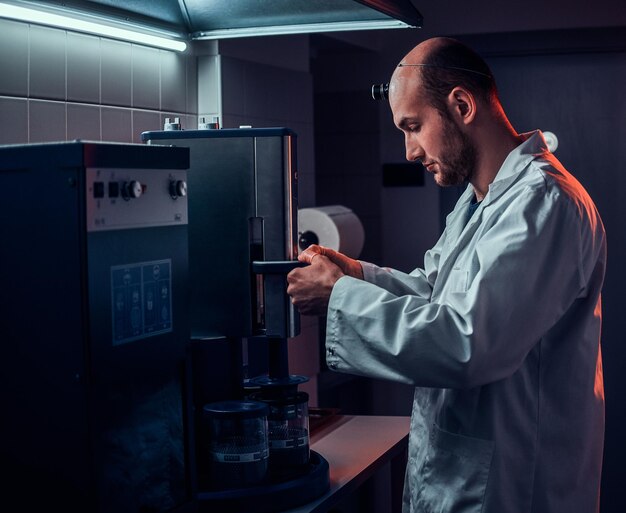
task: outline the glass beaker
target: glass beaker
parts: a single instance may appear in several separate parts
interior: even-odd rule
[[[263,482],[267,475],[269,454],[268,435],[268,405],[262,402],[249,400],[239,401],[232,400],[206,404],[203,408],[203,422],[208,431],[208,439],[209,479],[210,487],[216,489],[236,488],[257,485]]]
[[[298,392],[283,396],[266,396],[262,391],[251,396],[256,400],[264,402],[269,406],[268,425],[269,453],[270,451],[269,465],[272,476],[280,478],[299,475],[307,471],[310,457],[309,438],[308,394],[304,392]]]

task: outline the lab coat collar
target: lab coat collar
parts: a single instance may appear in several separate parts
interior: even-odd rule
[[[526,139],[508,155],[497,174],[495,180],[490,184],[488,192],[468,222],[467,219],[467,212],[474,193],[473,185],[469,184],[459,199],[453,211],[447,216],[446,223],[448,234],[442,252],[442,264],[455,254],[454,248],[458,247],[459,242],[462,237],[471,236],[481,219],[482,210],[499,197],[515,182],[520,175],[535,158],[548,152],[547,146],[540,130],[527,133],[519,134]]]
[[[543,134],[539,129],[534,131],[520,134],[525,140],[519,145],[511,151],[503,163],[494,180],[489,186],[488,192],[484,199],[485,205],[489,204],[497,198],[515,182],[523,170],[526,169],[530,162],[539,156],[549,153]]]
[[[488,192],[481,203],[481,207],[488,204],[502,194],[505,190],[509,188],[531,161],[537,157],[549,152],[544,137],[540,130],[520,134],[524,141],[511,151],[503,163],[494,180],[489,186]],[[473,185],[469,184],[460,197],[454,210],[448,217],[448,224],[453,223],[458,216],[458,221],[464,223],[465,219],[466,211],[474,194]]]

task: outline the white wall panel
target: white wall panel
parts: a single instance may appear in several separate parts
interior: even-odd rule
[[[132,44],[132,106],[138,108],[154,109],[157,110],[160,108],[160,69],[159,50],[152,48],[142,47]]]
[[[29,142],[42,142],[61,141],[66,140],[66,102],[41,100],[29,100]]]
[[[185,54],[167,51],[159,51],[161,86],[161,100],[160,109],[178,112],[184,112],[186,107],[186,96],[184,93],[187,87],[186,58]]]
[[[84,102],[98,104],[100,100],[100,64],[101,58],[100,39],[81,34],[67,32],[67,101]]]
[[[30,30],[29,90],[29,97],[62,100],[66,99],[66,31],[31,25]]]
[[[151,131],[162,130],[161,118],[160,114],[161,113],[141,110],[132,110],[132,141],[136,143],[141,143],[141,133],[145,131]]]
[[[124,106],[131,106],[132,76],[131,43],[116,41],[106,39],[101,39],[101,98],[102,104]]]
[[[101,125],[100,106],[96,105],[91,105],[67,103],[67,139],[70,140],[78,139],[94,141],[101,141]]]
[[[29,28],[27,24],[0,19],[0,71],[0,94],[25,97],[28,95],[28,32]]]
[[[103,141],[114,142],[132,142],[133,138],[132,129],[132,111],[128,109],[112,107],[101,107],[101,135]]]
[[[0,97],[0,119],[4,120],[6,126],[0,132],[0,144],[15,144],[22,143],[28,139],[28,105],[27,100],[18,98],[12,98]]]

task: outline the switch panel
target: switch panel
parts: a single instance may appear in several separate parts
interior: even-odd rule
[[[93,183],[93,197],[96,198],[103,198],[104,196],[104,183],[102,182],[98,181]]]
[[[119,229],[188,224],[187,208],[187,199],[186,170],[94,168],[87,168],[86,173],[87,203],[87,228],[89,232]],[[106,182],[109,196],[104,196]],[[177,194],[172,196],[172,183]]]
[[[119,183],[117,182],[109,182],[108,187],[108,194],[109,198],[115,198],[119,197]]]

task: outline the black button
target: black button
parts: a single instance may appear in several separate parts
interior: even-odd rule
[[[94,182],[93,187],[93,194],[94,198],[103,198],[104,196],[104,183],[102,182]]]
[[[108,194],[110,198],[117,198],[119,195],[119,183],[117,182],[109,182],[108,187]]]

